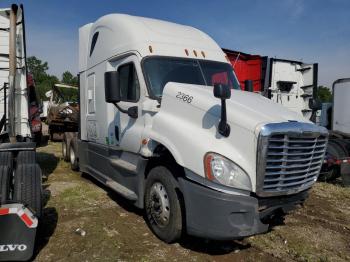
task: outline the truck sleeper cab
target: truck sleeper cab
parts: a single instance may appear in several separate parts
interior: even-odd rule
[[[240,238],[268,231],[268,218],[280,211],[287,211],[306,199],[308,190],[316,180],[323,160],[327,137],[326,129],[316,126],[301,116],[256,94],[240,91],[239,84],[222,50],[209,36],[194,28],[158,20],[119,14],[111,14],[101,18],[94,23],[83,26],[79,31],[80,121],[80,126],[77,138],[72,138],[69,149],[73,167],[91,175],[132,202],[138,207],[145,209],[148,224],[157,237],[168,243],[178,240],[183,232],[200,237],[219,240]]]

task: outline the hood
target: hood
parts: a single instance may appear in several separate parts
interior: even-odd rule
[[[310,121],[306,119],[301,115],[286,108],[281,105],[275,103],[259,94],[238,90],[232,90],[230,99],[226,100],[227,114],[227,122],[238,125],[253,132],[259,127],[268,123],[272,123],[292,121],[305,122],[310,123]],[[213,87],[209,86],[192,85],[176,83],[168,83],[165,88],[163,94],[163,99],[168,96],[173,96],[185,103],[204,111],[216,117],[220,118],[221,112],[221,100],[213,96]],[[185,98],[185,96],[193,98],[189,100]]]
[[[231,128],[231,133],[229,137],[224,137],[218,134],[217,129],[221,112],[221,101],[213,96],[213,87],[175,83],[168,83],[163,90],[163,96],[159,112],[153,116],[148,137],[155,142],[154,146],[160,143],[166,147],[171,153],[178,164],[205,178],[203,159],[206,153],[214,152],[224,156],[238,165],[249,174],[254,191],[256,183],[256,168],[257,136],[263,124],[278,122],[294,121],[307,122],[303,117],[257,94],[232,90],[231,98],[226,102],[227,110],[227,118]]]

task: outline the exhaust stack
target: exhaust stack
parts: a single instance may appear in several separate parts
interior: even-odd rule
[[[9,46],[9,89],[8,106],[9,126],[9,130],[10,142],[12,143],[16,142],[15,121],[15,97],[16,75],[17,60],[16,55],[16,45],[17,23],[17,16],[18,6],[14,4],[11,6],[10,17],[10,23]]]

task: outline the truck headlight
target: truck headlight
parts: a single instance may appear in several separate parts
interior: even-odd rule
[[[227,186],[250,191],[252,190],[251,182],[249,177],[246,172],[233,162],[226,158],[218,154],[212,153],[207,153],[204,158],[205,174],[208,180]]]

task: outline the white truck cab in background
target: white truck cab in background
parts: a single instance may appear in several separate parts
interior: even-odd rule
[[[238,82],[229,63],[220,47],[206,34],[192,27],[151,19],[120,14],[110,14],[79,29],[80,117],[80,132],[66,144],[73,168],[89,174],[130,200],[138,207],[145,209],[148,224],[154,233],[165,242],[175,242],[184,231],[192,235],[213,239],[234,239],[266,232],[269,226],[269,218],[276,214],[285,212],[306,199],[308,190],[316,181],[322,164],[327,140],[327,130],[308,121],[300,115],[257,94],[240,91]]]
[[[268,61],[265,83],[265,89],[269,91],[265,95],[273,101],[282,105],[293,111],[298,112],[306,118],[315,121],[315,117],[314,113],[320,108],[316,108],[315,93],[317,92],[318,78],[318,64],[316,63],[311,64],[298,61],[274,58],[269,58]]]

